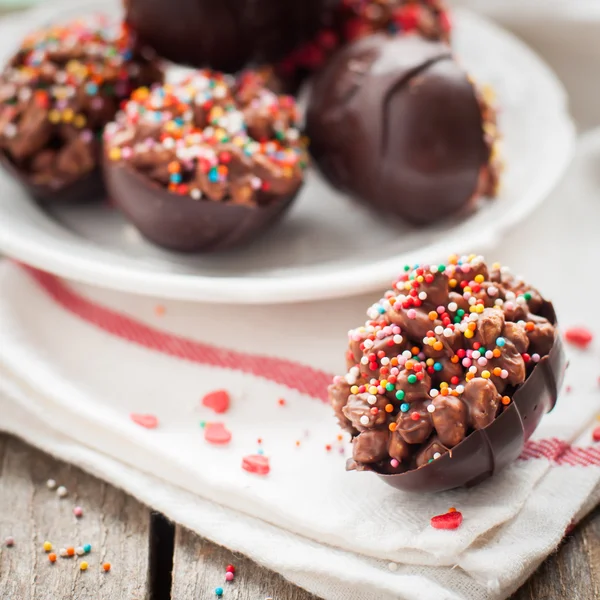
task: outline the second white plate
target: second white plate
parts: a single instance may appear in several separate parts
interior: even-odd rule
[[[572,157],[575,135],[563,87],[546,65],[519,40],[483,18],[461,10],[455,14],[454,46],[465,67],[480,82],[495,86],[502,111],[499,121],[505,138],[504,149],[507,165],[501,196],[493,202],[483,202],[479,211],[465,219],[448,221],[424,230],[386,222],[332,189],[313,171],[291,213],[279,227],[249,248],[222,255],[182,256],[160,250],[141,239],[117,212],[105,205],[57,207],[50,213],[43,212],[5,173],[0,173],[0,250],[34,266],[65,277],[123,291],[173,298],[230,303],[280,303],[346,296],[385,287],[406,262],[443,259],[448,253],[481,251],[498,240],[505,231],[526,217],[552,191]],[[6,60],[23,34],[44,24],[56,14],[119,11],[118,3],[69,0],[61,8],[43,9],[0,21],[0,59]]]

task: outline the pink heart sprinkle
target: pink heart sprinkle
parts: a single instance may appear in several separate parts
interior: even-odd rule
[[[262,455],[249,455],[244,457],[242,461],[242,468],[248,472],[253,473],[260,475],[266,475],[270,472],[270,468],[269,459]]]
[[[220,414],[228,411],[230,404],[230,398],[229,393],[225,390],[219,390],[208,393],[202,400],[202,405],[213,410]]]
[[[565,330],[565,339],[570,343],[581,348],[587,348],[592,341],[593,337],[590,331],[583,327],[575,327]]]
[[[230,442],[232,435],[230,431],[226,429],[225,424],[218,422],[214,423],[209,423],[205,425],[204,432],[204,436],[206,441],[212,444],[226,444]]]
[[[148,429],[154,429],[158,427],[158,420],[156,416],[148,414],[140,414],[132,413],[130,416],[133,421],[137,424]]]
[[[462,512],[454,511],[448,513],[436,516],[431,519],[431,525],[433,528],[450,530],[457,529],[461,524],[463,520]]]

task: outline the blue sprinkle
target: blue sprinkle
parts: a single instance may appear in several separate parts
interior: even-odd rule
[[[441,371],[443,367],[441,363],[437,362],[435,363],[434,364],[434,370],[437,372]]]
[[[400,408],[401,411],[405,413],[409,411],[410,407],[411,406],[407,403],[403,403]]]
[[[502,337],[500,337],[496,339],[496,345],[502,347],[504,346],[506,342],[504,338]]]
[[[98,92],[98,85],[92,82],[90,82],[86,84],[85,89],[86,93],[91,96],[97,94]]]
[[[173,173],[172,175],[171,173],[170,179],[172,183],[178,184],[182,182],[182,175],[179,173]]]
[[[132,54],[131,50],[125,50],[122,55],[124,60],[131,60],[133,55]]]
[[[84,552],[86,553],[90,553],[91,551],[91,544],[85,544],[83,547]]]
[[[257,451],[257,452],[259,455],[263,455],[264,454],[264,450],[261,448],[260,447]]]
[[[377,309],[380,314],[384,314],[386,312],[385,308],[381,305],[379,305]]]
[[[224,595],[223,594],[224,592],[222,587],[217,587],[216,589],[215,587],[215,592],[216,596],[220,597]]]
[[[219,181],[219,175],[216,169],[211,169],[208,176],[209,181],[215,183]]]

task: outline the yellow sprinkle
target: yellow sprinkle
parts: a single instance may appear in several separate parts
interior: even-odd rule
[[[73,121],[73,122],[75,126],[76,127],[80,129],[84,127],[86,127],[85,126],[87,122],[86,118],[84,115],[78,114],[80,115],[76,115]]]
[[[43,548],[45,552],[49,552],[51,551],[53,547],[51,543],[49,541],[45,541],[43,544]]]
[[[449,286],[452,288],[456,287],[458,284],[457,280],[453,278],[449,280]]]
[[[375,395],[379,392],[378,391],[377,387],[373,386],[372,385],[369,389],[369,393],[373,395]]]
[[[51,123],[55,124],[59,123],[61,119],[61,115],[59,111],[55,109],[51,109],[48,114],[48,118]]]
[[[85,571],[87,570],[89,565],[88,564],[86,561],[82,561],[80,564],[80,569],[81,571]]]
[[[74,116],[74,112],[72,108],[68,108],[63,111],[62,115],[62,119],[65,123],[69,123],[73,120]]]
[[[478,274],[474,279],[474,281],[478,283],[482,283],[484,280],[484,276],[480,274]]]
[[[498,262],[496,262],[492,265],[492,269],[496,270],[501,268],[501,264]]]
[[[416,280],[418,283],[422,283],[424,281],[424,277],[421,275],[419,275],[416,279]]]
[[[465,331],[464,336],[465,337],[468,339],[471,339],[474,335],[474,333],[469,329]]]
[[[385,380],[381,380],[380,385],[385,388],[387,385],[388,381],[384,379]]]
[[[359,388],[358,386],[352,386],[350,389],[351,394],[358,394]]]
[[[464,291],[464,293],[470,293],[472,292],[472,288],[469,286],[465,286]]]
[[[114,147],[110,149],[109,154],[109,159],[112,160],[119,160],[121,157],[121,152],[119,148],[115,147]]]
[[[487,370],[485,370],[481,373],[481,377],[485,379],[489,379],[491,377],[491,373]]]
[[[430,358],[426,360],[426,365],[429,366],[433,366],[435,361],[434,360],[433,358]]]

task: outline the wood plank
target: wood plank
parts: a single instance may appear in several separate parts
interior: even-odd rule
[[[130,600],[144,600],[148,597],[149,563],[150,512],[131,497],[83,472],[39,452],[13,438],[0,434],[0,540],[3,545],[0,551],[0,598],[14,600],[112,600],[119,598]],[[52,543],[57,554],[61,547],[92,544],[92,552],[84,557],[60,558],[52,565],[42,547],[45,539]],[[69,493],[65,499],[59,499],[55,491],[50,491],[45,484],[50,477],[66,487]],[[79,504],[85,512],[80,520],[73,515],[73,508]],[[16,538],[14,547],[6,548],[3,541],[8,535]],[[111,562],[112,568],[109,573],[103,573],[102,562]],[[85,573],[78,568],[83,559],[90,564]]]
[[[590,515],[568,536],[555,554],[548,558],[531,579],[513,596],[512,600],[598,600],[600,596],[600,506]]]
[[[215,600],[215,587],[221,586],[226,591],[223,597],[229,600],[263,600],[270,597],[276,600],[315,600],[314,596],[288,582],[282,577],[261,567],[251,560],[200,538],[185,528],[176,526],[172,590],[172,600]],[[226,567],[229,563],[236,567],[235,580],[230,583],[225,581]]]

